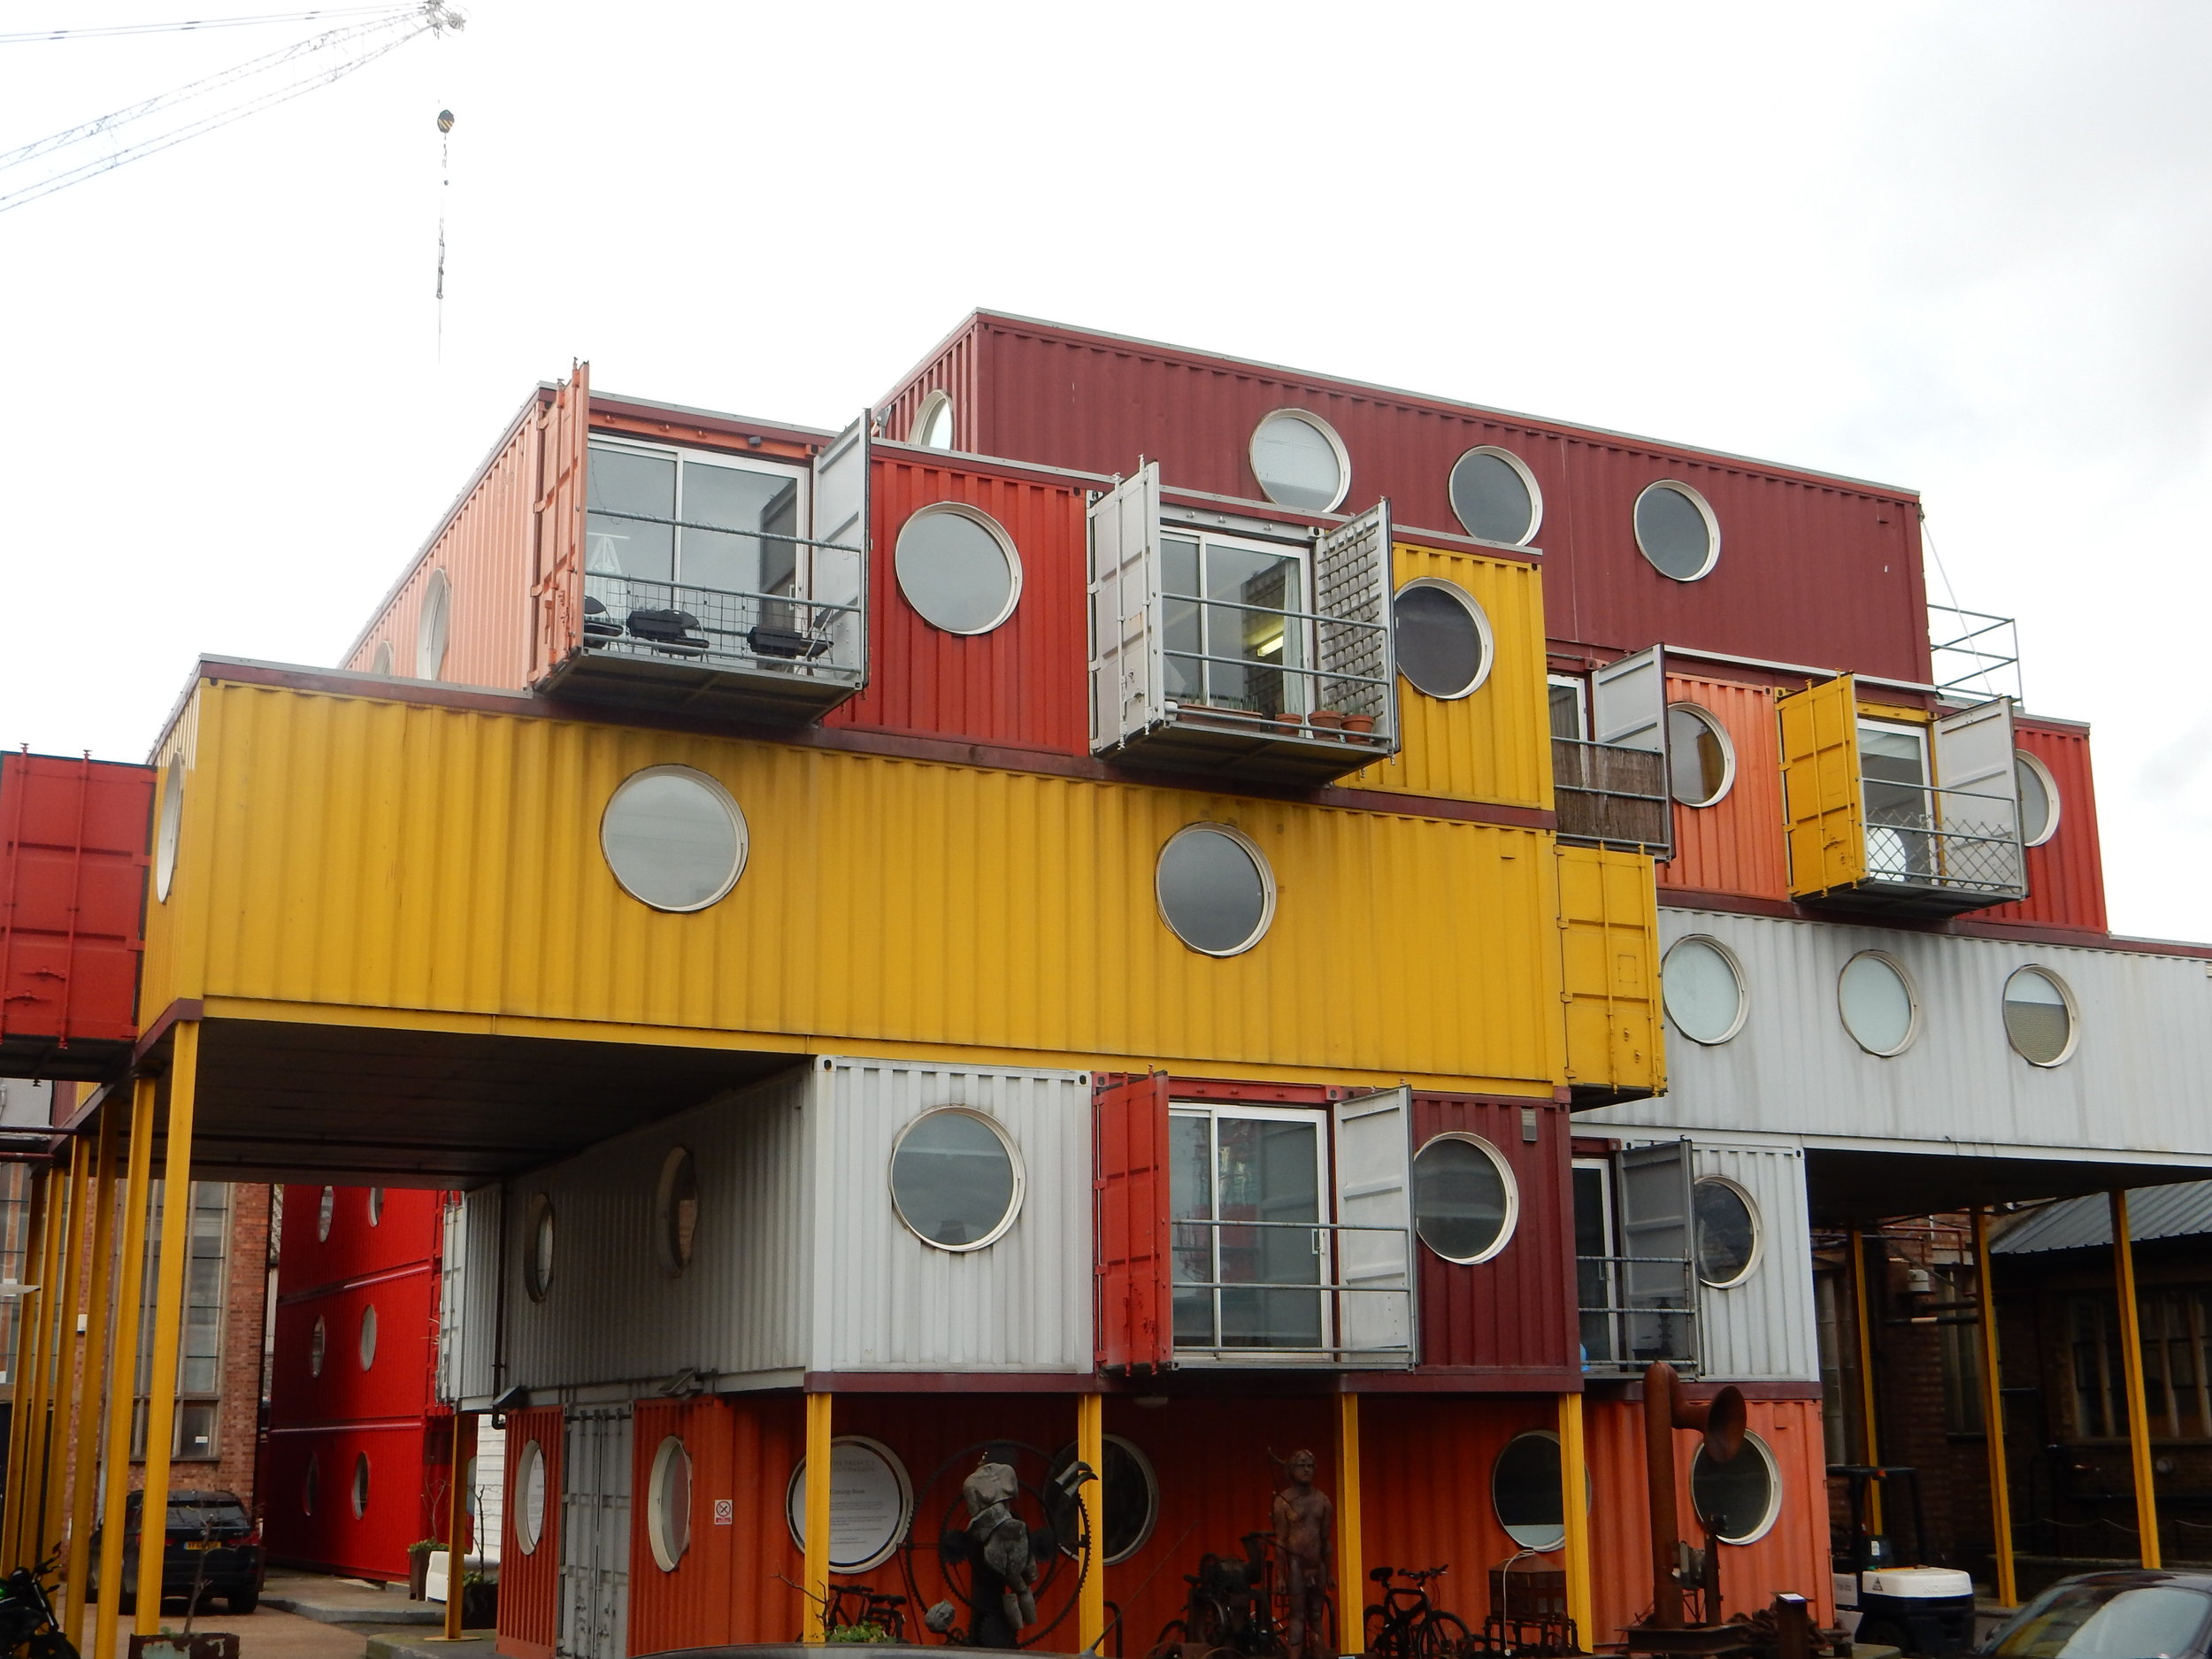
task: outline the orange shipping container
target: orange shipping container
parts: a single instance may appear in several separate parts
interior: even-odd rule
[[[1657,865],[1660,887],[1779,900],[1789,898],[1786,847],[1784,835],[1779,751],[1772,688],[1678,672],[1668,676],[1668,702],[1694,704],[1717,721],[1732,751],[1733,776],[1725,794],[1710,807],[1673,806],[1676,856]]]

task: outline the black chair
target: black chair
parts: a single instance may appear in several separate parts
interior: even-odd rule
[[[788,628],[760,625],[749,628],[746,637],[750,649],[755,656],[810,661],[826,654],[832,642],[827,634],[813,635]]]
[[[629,611],[627,624],[631,635],[651,645],[656,651],[671,656],[695,657],[706,654],[710,643],[700,630],[699,619],[690,612],[679,610],[640,608]]]
[[[619,639],[622,634],[622,627],[609,617],[605,604],[599,598],[588,595],[583,599],[582,633],[588,646],[594,642]]]

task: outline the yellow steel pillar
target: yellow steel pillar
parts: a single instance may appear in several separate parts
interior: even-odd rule
[[[1336,1454],[1338,1493],[1335,1513],[1335,1604],[1338,1615],[1337,1653],[1354,1654],[1364,1648],[1363,1632],[1358,1624],[1364,1581],[1363,1548],[1362,1528],[1359,1394],[1348,1393],[1339,1394]]]
[[[1078,1651],[1091,1652],[1098,1649],[1106,1633],[1105,1556],[1102,1494],[1104,1463],[1102,1395],[1094,1392],[1077,1395],[1076,1458],[1098,1473],[1099,1479],[1086,1483],[1079,1490],[1085,1529],[1090,1546],[1084,1576],[1079,1590]]]
[[[1863,1233],[1854,1230],[1847,1233],[1855,1317],[1855,1347],[1861,1399],[1863,1462],[1870,1465],[1879,1463],[1878,1437],[1876,1416],[1876,1392],[1870,1299],[1866,1279],[1865,1240]],[[1878,1479],[1868,1480],[1866,1525],[1878,1534],[1883,1525],[1881,1482]]]
[[[70,1145],[69,1212],[62,1240],[62,1294],[56,1310],[52,1426],[47,1476],[42,1537],[57,1545],[63,1541],[69,1509],[67,1476],[73,1466],[73,1433],[80,1383],[78,1322],[84,1282],[86,1225],[96,1147],[80,1135]]]
[[[805,1396],[806,1474],[803,1575],[808,1602],[803,1640],[810,1645],[826,1641],[826,1619],[829,1593],[830,1561],[830,1495],[832,1447],[833,1396],[827,1393],[810,1393]]]
[[[115,1296],[114,1340],[108,1367],[109,1390],[103,1463],[105,1471],[101,1548],[97,1573],[102,1593],[96,1609],[94,1659],[114,1659],[118,1646],[119,1589],[125,1579],[125,1551],[131,1440],[141,1338],[144,1259],[150,1193],[150,1161],[156,1111],[156,1083],[142,1076],[134,1080],[122,1203],[123,1226]]]
[[[2127,1194],[2124,1189],[2113,1189],[2108,1195],[2114,1241],[2115,1267],[2135,1501],[2141,1564],[2146,1568],[2158,1568],[2162,1563],[2147,1407]]]
[[[1982,1392],[1994,1542],[1995,1588],[1998,1601],[2008,1609],[2017,1605],[1999,1360],[1999,1342],[1994,1292],[1993,1263],[1989,1246],[1988,1210],[1978,1207],[1974,1213],[1974,1234],[1978,1282]]]
[[[73,1645],[81,1645],[97,1457],[103,1380],[109,1377],[108,1356],[110,1300],[111,1287],[119,1102],[111,1096],[98,1108],[97,1138],[94,1145],[91,1186],[90,1291],[82,1367],[82,1400],[73,1446],[64,1628]]]
[[[1565,1393],[1559,1395],[1558,1410],[1563,1525],[1563,1556],[1568,1616],[1573,1620],[1583,1652],[1594,1651],[1593,1586],[1583,1394]]]
[[[466,1466],[465,1445],[470,1421],[457,1409],[457,1404],[451,1419],[451,1441],[447,1512],[448,1542],[448,1578],[443,1636],[447,1641],[462,1640],[466,1551],[465,1531],[467,1513],[465,1486]]]
[[[32,1565],[42,1558],[47,1546],[44,1525],[52,1447],[52,1411],[64,1240],[68,1224],[68,1177],[65,1168],[58,1165],[50,1171],[37,1298],[38,1345],[29,1457],[26,1468],[19,1547],[22,1564]]]
[[[197,1021],[180,1021],[175,1025],[169,1077],[161,1234],[158,1247],[154,1328],[146,1417],[143,1487],[134,1630],[141,1635],[157,1635],[184,1294],[192,1209],[191,1155],[199,1025]]]
[[[4,1517],[0,1515],[0,1567],[11,1569],[22,1562],[23,1504],[32,1466],[35,1387],[40,1348],[38,1315],[42,1303],[42,1279],[50,1174],[42,1169],[31,1171],[21,1286],[17,1306],[17,1341],[12,1379],[13,1395]]]

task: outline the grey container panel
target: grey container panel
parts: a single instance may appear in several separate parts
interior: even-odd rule
[[[1758,1225],[1758,1247],[1751,1270],[1740,1282],[1723,1288],[1700,1284],[1703,1375],[1710,1380],[1817,1382],[1819,1376],[1803,1155],[1795,1148],[1720,1143],[1694,1139],[1692,1158],[1694,1178],[1718,1177],[1732,1182],[1751,1198]]]
[[[815,1125],[817,1293],[819,1299],[810,1369],[834,1372],[868,1370],[1089,1371],[1094,1360],[1091,1235],[1091,1112],[1088,1073],[837,1059],[821,1063],[826,1088]],[[962,1105],[991,1118],[1012,1141],[1021,1160],[1025,1187],[1018,1216],[1003,1235],[984,1248],[957,1254],[927,1245],[901,1221],[891,1202],[888,1174],[892,1146],[902,1126],[931,1108]]]
[[[1721,941],[1741,962],[1749,998],[1744,1027],[1727,1043],[1704,1047],[1668,1030],[1669,1095],[1578,1116],[1592,1125],[1786,1134],[1813,1146],[2025,1156],[2157,1152],[2212,1165],[2212,1115],[2203,1111],[2204,1078],[2212,1075],[2212,979],[2195,958],[1681,910],[1660,910],[1663,942],[1697,933]],[[1863,1051],[1844,1029],[1837,1009],[1837,975],[1855,953],[1880,949],[1907,968],[1920,1003],[1919,1031],[1906,1051],[1886,1059]],[[2078,1004],[2079,1040],[2072,1057],[2055,1068],[2032,1066],[2008,1047],[2001,1016],[2002,986],[2013,970],[2039,965],[2065,981]]]
[[[443,1282],[448,1299],[442,1311],[442,1325],[449,1331],[446,1346],[457,1371],[453,1379],[464,1402],[480,1402],[495,1396],[503,1387],[496,1376],[498,1298],[503,1193],[497,1186],[469,1190],[451,1218],[448,1261],[459,1263],[457,1271],[449,1271]]]

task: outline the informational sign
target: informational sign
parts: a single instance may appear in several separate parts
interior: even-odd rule
[[[912,1513],[912,1493],[909,1473],[891,1448],[872,1439],[852,1435],[832,1441],[829,1559],[833,1571],[846,1573],[865,1571],[888,1559],[906,1532]],[[787,1519],[795,1543],[805,1548],[806,1463],[803,1457],[792,1475],[787,1490]]]
[[[713,1525],[719,1526],[733,1525],[734,1517],[734,1501],[731,1499],[715,1499],[713,1502]]]

